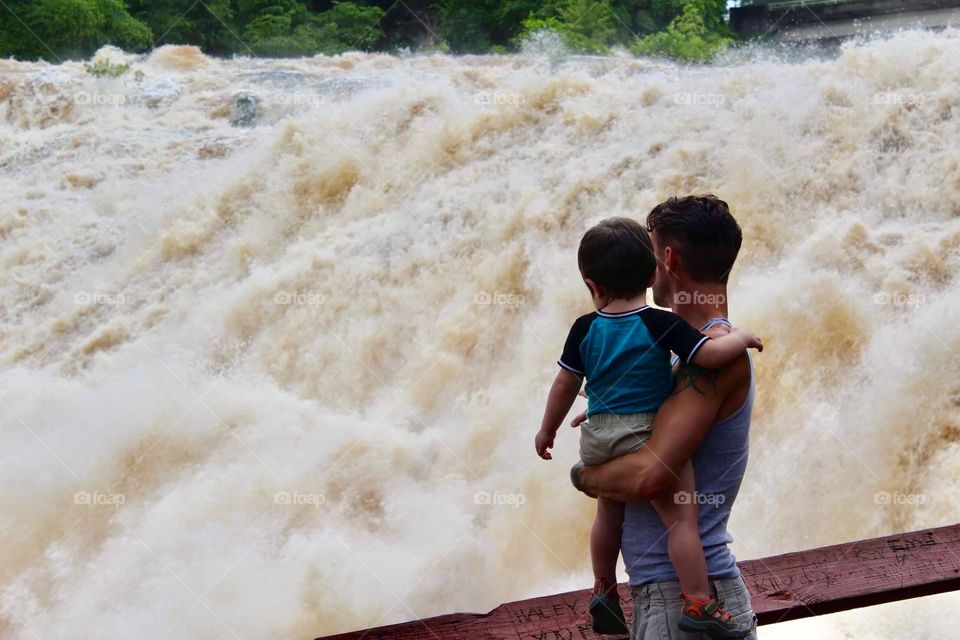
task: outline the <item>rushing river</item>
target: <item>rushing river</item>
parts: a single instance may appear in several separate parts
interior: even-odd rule
[[[349,55],[301,60],[213,60],[188,47],[164,47],[143,58],[103,49],[98,58],[132,65],[120,78],[95,78],[78,61],[56,65],[0,61],[0,587],[0,636],[7,638],[300,638],[454,611],[485,611],[503,601],[591,585],[586,539],[594,505],[569,488],[566,473],[577,452],[576,434],[562,431],[552,464],[537,459],[532,442],[567,327],[590,303],[576,269],[575,246],[588,224],[611,215],[640,216],[673,193],[714,192],[730,202],[746,240],[732,279],[732,318],[763,336],[750,465],[730,527],[740,560],[960,521],[960,33],[910,33],[846,47],[832,59],[782,59],[757,50],[706,69],[630,58],[569,58],[547,47],[503,57]],[[938,638],[955,636],[960,595],[946,595],[763,629],[765,638]]]

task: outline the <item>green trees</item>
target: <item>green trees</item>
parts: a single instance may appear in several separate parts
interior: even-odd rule
[[[244,32],[244,40],[257,55],[281,57],[290,56],[304,56],[319,49],[321,42],[334,34],[326,34],[316,23],[314,18],[303,5],[299,5],[288,9],[280,6],[272,7],[255,17],[247,26]]]
[[[105,44],[112,44],[128,50],[139,51],[149,48],[152,43],[150,28],[130,14],[121,0],[6,0],[5,7],[0,7],[0,55],[29,59],[39,58],[56,59],[72,57],[86,57]]]
[[[335,2],[332,8],[321,13],[310,12],[301,2],[287,1],[267,8],[251,21],[245,30],[245,41],[255,54],[276,57],[313,55],[318,53],[333,54],[349,50],[364,50],[372,48],[384,35],[379,23],[385,13],[377,7],[359,6],[351,2]]]
[[[383,10],[377,7],[364,7],[352,2],[333,2],[333,8],[321,14],[319,19],[324,26],[333,29],[335,34],[330,53],[348,50],[368,50],[373,48],[384,35],[382,29],[379,24],[385,15]]]
[[[606,53],[612,45],[628,46],[637,55],[662,55],[690,62],[707,61],[731,42],[731,35],[723,18],[725,7],[725,0],[628,0],[617,2],[610,0],[559,0],[546,10],[531,14],[523,23],[521,38],[539,30],[548,29],[560,34],[569,48],[586,53]]]
[[[150,27],[157,46],[164,44],[194,44],[200,46],[204,51],[214,54],[224,54],[232,52],[243,46],[233,26],[235,9],[233,0],[204,0],[200,2],[193,0],[127,0],[130,11],[134,16]]]
[[[616,18],[611,0],[565,0],[554,4],[546,17],[537,17],[533,15],[523,21],[521,38],[545,29],[559,33],[568,47],[575,51],[587,53],[606,53],[611,45],[616,43],[617,27]]]
[[[664,55],[688,62],[702,62],[710,59],[729,45],[731,39],[729,30],[724,22],[717,17],[722,15],[722,8],[718,6],[718,0],[693,0],[683,6],[682,12],[670,22],[665,30],[639,39],[631,49],[637,55]]]
[[[111,44],[130,51],[144,51],[161,44],[195,44],[211,55],[311,56],[320,53],[330,55],[350,50],[395,50],[399,48],[435,48],[458,53],[481,53],[512,50],[533,33],[544,30],[555,31],[573,52],[606,53],[613,47],[629,48],[638,55],[666,55],[690,62],[707,60],[732,40],[724,20],[725,0],[405,0],[401,4],[391,0],[6,0],[0,7],[0,55],[27,59],[42,58],[53,60],[88,57],[102,45]]]

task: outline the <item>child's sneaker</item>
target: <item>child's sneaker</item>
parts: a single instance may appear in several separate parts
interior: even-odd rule
[[[722,602],[713,597],[708,600],[699,600],[680,594],[683,602],[679,628],[683,631],[693,633],[704,633],[714,639],[723,640],[738,640],[747,636],[750,632],[750,627],[739,625],[733,618],[731,614],[722,608]]]
[[[613,587],[613,589],[597,591],[592,597],[589,607],[589,611],[592,617],[592,630],[598,634],[614,634],[623,635],[628,633],[628,628],[626,624],[624,613],[621,606],[617,589]]]

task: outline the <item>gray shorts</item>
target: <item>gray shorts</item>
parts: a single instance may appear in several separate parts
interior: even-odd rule
[[[621,415],[606,413],[600,413],[590,416],[588,420],[580,425],[580,457],[585,465],[597,465],[636,451],[643,447],[651,436],[655,413],[625,414]]]
[[[630,640],[708,640],[706,634],[689,634],[679,630],[679,620],[681,612],[680,589],[679,582],[663,582],[649,584],[631,590],[633,598],[633,613]],[[748,590],[742,577],[710,581],[714,594],[724,601],[723,607],[740,623],[751,627],[751,633],[747,636],[747,640],[757,640],[756,625],[756,618],[753,611]]]

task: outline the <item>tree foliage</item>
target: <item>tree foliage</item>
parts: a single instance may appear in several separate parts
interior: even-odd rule
[[[611,0],[565,0],[553,7],[553,14],[543,18],[532,16],[524,20],[521,38],[545,29],[559,33],[568,47],[575,51],[587,53],[606,53],[614,42],[617,31],[617,24]]]
[[[193,0],[128,0],[129,9],[134,16],[148,25],[152,32],[157,46],[164,44],[194,44],[211,53],[217,54],[228,53],[235,50],[241,44],[233,27],[235,15],[235,3],[231,0],[204,0],[200,2]]]
[[[665,30],[638,39],[632,48],[633,53],[640,55],[664,55],[688,62],[703,62],[710,59],[729,45],[731,39],[725,26],[722,22],[715,20],[710,11],[716,4],[716,0],[695,0],[683,6],[682,13],[672,20]]]
[[[6,0],[5,7],[0,7],[0,55],[29,59],[39,58],[56,59],[87,56],[101,46],[111,44],[128,50],[139,51],[149,48],[152,43],[151,32],[147,25],[132,16],[121,0]]]
[[[259,55],[283,57],[313,55],[318,53],[331,54],[357,49],[364,50],[371,49],[384,36],[379,24],[385,13],[377,7],[359,6],[351,2],[335,2],[332,8],[320,13],[311,12],[302,3],[288,2],[268,8],[251,21],[245,30],[245,41],[252,51]]]
[[[630,48],[639,55],[667,55],[689,61],[705,61],[730,42],[731,36],[724,20],[725,0],[405,0],[401,3],[391,0],[190,0],[6,0],[0,7],[0,56],[27,59],[85,58],[107,43],[136,53],[163,44],[195,44],[211,55],[307,56],[357,50],[438,49],[458,53],[481,53],[506,51],[518,47],[526,37],[544,30],[556,32],[573,52],[605,53],[616,47]]]

